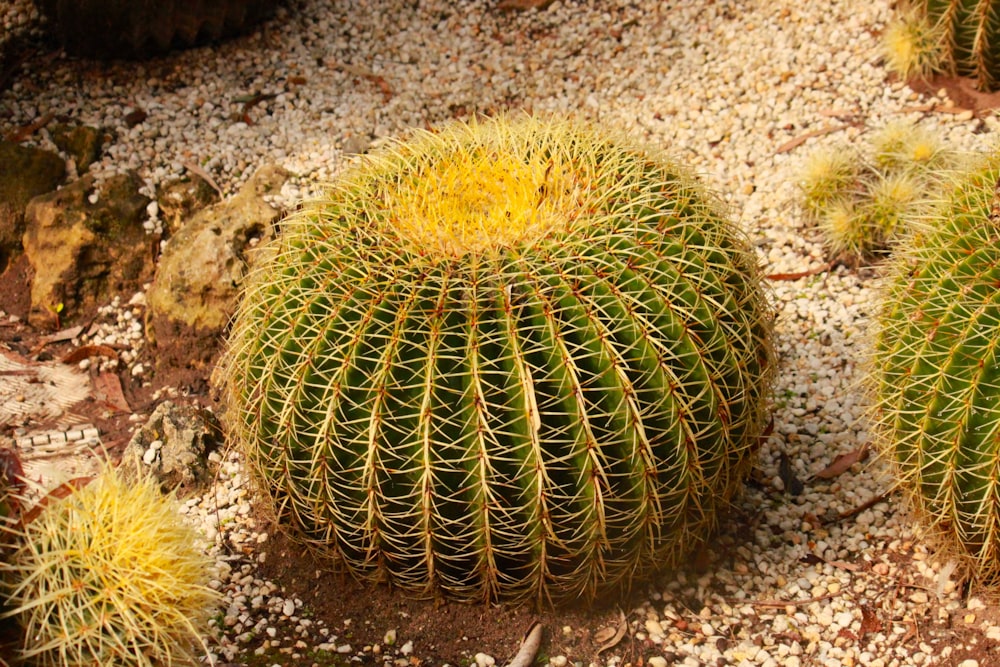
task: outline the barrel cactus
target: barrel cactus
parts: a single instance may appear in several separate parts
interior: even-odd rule
[[[935,225],[919,231],[896,258],[886,289],[874,346],[872,382],[882,451],[896,465],[900,485],[929,532],[981,584],[1000,585],[1000,350],[1000,191],[1000,154],[962,179],[943,205]]]
[[[613,593],[656,565],[671,565],[704,541],[746,472],[761,433],[773,364],[770,337],[772,311],[760,284],[755,256],[712,198],[678,166],[655,153],[582,123],[525,116],[446,125],[387,145],[345,172],[320,200],[308,203],[282,223],[282,233],[262,253],[237,312],[224,365],[230,430],[259,486],[294,532],[363,578],[389,582],[419,594],[443,594],[457,599],[556,602]]]
[[[99,664],[126,667],[164,667],[199,664],[200,635],[221,596],[208,586],[213,561],[197,545],[195,531],[165,502],[157,483],[149,478],[127,483],[115,469],[109,469],[85,486],[73,489],[64,499],[51,495],[26,517],[10,561],[0,565],[11,608],[5,614],[16,618],[24,629],[24,645],[21,656],[42,667],[92,667]]]
[[[899,17],[886,29],[886,59],[891,68],[904,77],[928,75],[935,72],[974,77],[980,90],[995,90],[1000,71],[1000,4],[994,0],[907,0],[898,4]]]
[[[36,0],[65,49],[75,55],[106,58],[139,58],[162,54],[174,47],[188,47],[232,36],[244,31],[273,14],[277,0]]]

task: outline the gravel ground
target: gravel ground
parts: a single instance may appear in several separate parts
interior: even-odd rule
[[[625,129],[687,162],[724,198],[755,243],[768,274],[818,272],[800,279],[773,281],[781,368],[775,401],[773,433],[762,449],[757,474],[736,511],[745,521],[732,555],[701,576],[688,571],[666,577],[628,615],[632,636],[651,649],[627,659],[613,648],[601,655],[608,665],[935,665],[1000,665],[1000,631],[996,606],[963,594],[947,562],[938,562],[915,533],[880,462],[870,460],[828,480],[814,477],[839,455],[854,452],[870,439],[859,383],[866,336],[876,302],[877,269],[820,271],[825,263],[818,233],[807,227],[794,203],[796,166],[813,148],[858,137],[893,120],[907,119],[938,131],[956,148],[980,151],[994,144],[998,123],[992,114],[914,112],[929,101],[887,78],[880,61],[878,36],[889,15],[889,2],[756,0],[552,2],[545,10],[503,13],[492,2],[292,0],[277,18],[252,35],[211,49],[192,50],[143,64],[99,65],[60,57],[33,60],[0,96],[0,136],[47,113],[115,130],[118,138],[92,171],[102,175],[135,168],[151,193],[196,162],[230,195],[261,163],[277,163],[296,174],[277,200],[286,208],[334,175],[350,154],[407,127],[506,109],[571,112]],[[216,584],[227,593],[228,608],[220,615],[221,637],[210,638],[211,662],[239,662],[249,635],[267,635],[275,647],[314,648],[370,664],[419,662],[421,651],[404,637],[386,638],[383,648],[352,646],[299,613],[301,605],[255,575],[253,564],[230,566],[219,530],[236,546],[265,542],[267,535],[256,530],[238,459],[227,459],[216,491],[183,507],[202,527],[223,568]],[[9,36],[40,30],[29,1],[15,0],[0,7],[0,29]],[[779,152],[791,140],[832,127],[842,128]],[[146,120],[129,128],[125,118],[140,108]],[[492,656],[471,652],[467,663],[491,664]],[[550,665],[582,660],[549,652]],[[44,129],[30,140],[50,148]],[[284,664],[312,664],[309,659],[290,657]],[[291,622],[291,637],[275,628]]]

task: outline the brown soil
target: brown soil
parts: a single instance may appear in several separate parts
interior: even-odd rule
[[[958,110],[970,110],[977,113],[993,109],[1000,108],[1000,91],[990,92],[984,92],[977,89],[975,81],[970,78],[941,75],[935,75],[926,79],[913,79],[907,83],[915,92],[933,97],[942,89],[946,91],[948,97]]]

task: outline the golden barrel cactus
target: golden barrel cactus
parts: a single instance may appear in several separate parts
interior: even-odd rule
[[[466,599],[585,600],[620,588],[655,566],[672,565],[704,541],[716,522],[716,512],[739,487],[761,434],[773,365],[770,338],[772,311],[761,288],[755,255],[710,197],[682,168],[650,151],[582,123],[524,117],[451,124],[388,144],[347,170],[322,196],[289,217],[251,276],[231,334],[225,368],[230,430],[261,489],[272,499],[279,518],[362,577],[389,581],[409,590]]]

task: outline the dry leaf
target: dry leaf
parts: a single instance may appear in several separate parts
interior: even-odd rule
[[[220,198],[224,196],[222,189],[208,172],[197,164],[185,161],[180,163],[185,169],[201,178],[203,180],[219,194]]]
[[[792,469],[789,457],[786,453],[781,452],[779,462],[779,476],[783,483],[786,492],[793,496],[799,496],[804,490],[804,484],[797,478]]]
[[[49,492],[22,517],[22,522],[25,526],[30,523],[39,516],[46,506],[55,500],[63,499],[67,497],[75,491],[84,487],[92,481],[93,477],[87,476],[70,479]]]
[[[46,346],[53,343],[68,341],[74,339],[82,333],[85,327],[82,325],[66,329],[60,331],[45,337],[41,338],[32,350],[32,354],[36,354]]]
[[[831,479],[840,475],[848,470],[856,463],[864,461],[868,455],[868,448],[866,444],[845,454],[838,455],[826,468],[815,474],[815,478],[826,479]]]
[[[43,128],[55,118],[54,113],[48,112],[43,115],[31,123],[20,127],[10,132],[5,136],[5,140],[12,143],[19,143],[32,135],[38,130]]]
[[[804,143],[809,139],[837,132],[852,126],[852,124],[841,124],[843,125],[831,126],[808,132],[783,144],[776,149],[775,153],[780,154],[788,152]]]
[[[93,379],[94,393],[96,398],[113,408],[123,412],[133,412],[124,395],[120,380],[116,374],[109,372],[105,372],[100,374]]]
[[[594,634],[594,638],[599,644],[597,651],[599,654],[617,645],[624,637],[628,629],[627,619],[624,613],[619,608],[619,622],[616,627],[609,627],[603,628]]]
[[[84,345],[74,350],[63,357],[60,361],[65,364],[75,364],[85,359],[95,356],[104,356],[113,359],[117,358],[118,354],[116,349],[106,345]]]
[[[880,632],[883,628],[882,624],[874,610],[866,605],[861,605],[862,617],[859,634],[862,640],[866,634]]]

